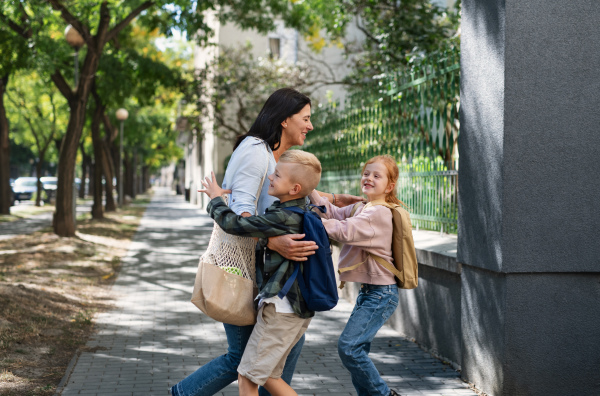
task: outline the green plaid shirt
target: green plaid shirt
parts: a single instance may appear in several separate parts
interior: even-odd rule
[[[235,235],[241,236],[265,238],[287,234],[301,234],[303,217],[290,211],[282,210],[287,207],[295,206],[306,209],[306,202],[305,198],[288,201],[283,203],[276,201],[267,209],[264,215],[257,216],[243,217],[236,214],[227,206],[220,196],[211,200],[207,208],[209,214],[225,232]],[[261,253],[257,255],[257,265],[262,272],[263,279],[259,287],[259,294],[256,303],[261,299],[276,296],[292,274],[295,267],[294,263],[285,258],[275,251],[265,248],[263,262]],[[295,313],[302,318],[309,318],[314,316],[314,311],[308,311],[296,280],[286,295]]]

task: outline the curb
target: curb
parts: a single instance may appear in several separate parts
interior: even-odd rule
[[[60,396],[64,390],[64,389],[68,383],[68,381],[82,352],[81,350],[77,350],[75,354],[71,360],[70,361],[65,372],[65,374],[58,385],[55,393],[54,396]]]

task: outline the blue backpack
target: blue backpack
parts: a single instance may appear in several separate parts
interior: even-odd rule
[[[297,279],[300,290],[308,309],[312,311],[326,311],[331,309],[336,306],[339,298],[337,289],[333,263],[329,239],[321,220],[319,216],[310,210],[306,211],[297,207],[288,207],[284,209],[303,215],[303,232],[305,236],[304,240],[311,240],[317,242],[318,248],[314,255],[307,256],[307,261],[302,262],[303,271],[300,271],[300,262],[295,262],[295,268],[293,273],[278,294],[281,299],[287,294],[293,283]],[[327,209],[323,206],[309,205],[320,209],[324,214]]]

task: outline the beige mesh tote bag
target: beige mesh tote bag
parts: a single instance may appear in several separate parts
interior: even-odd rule
[[[206,315],[219,322],[241,326],[254,324],[256,320],[256,313],[254,307],[254,299],[258,291],[256,282],[255,261],[255,248],[256,242],[253,238],[230,235],[223,231],[215,222],[211,237],[206,251],[200,258],[191,301],[195,305]],[[267,158],[267,166],[256,195],[255,212],[268,168],[268,156]]]

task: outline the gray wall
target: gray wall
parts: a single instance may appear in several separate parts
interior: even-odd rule
[[[502,235],[504,257],[503,266],[506,271],[515,272],[543,271],[560,272],[598,271],[600,262],[600,243],[597,243],[600,230],[598,199],[600,195],[600,57],[600,5],[599,1],[581,0],[564,2],[530,0],[510,2],[506,10],[505,77],[505,112],[503,178],[503,216],[505,225]]]
[[[455,363],[461,361],[461,323],[460,312],[461,302],[460,275],[425,265],[419,265],[419,286],[413,290],[400,290],[399,307],[390,320],[390,325],[402,335],[415,340],[425,349],[447,361]]]
[[[597,204],[600,193],[600,110],[600,2],[587,0],[563,2],[541,1],[463,0],[461,55],[461,121],[459,177],[459,227],[457,260],[462,263],[461,292],[462,369],[464,378],[475,383],[481,390],[494,395],[543,395],[600,394],[600,259],[600,211]]]

